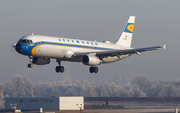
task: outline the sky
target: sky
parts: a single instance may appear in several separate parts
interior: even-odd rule
[[[27,1],[19,0],[14,1],[6,0],[1,0],[0,3],[0,55],[0,82],[11,82],[11,75],[20,75],[28,78],[33,82],[39,82],[37,81],[47,82],[69,80],[110,82],[111,83],[115,82],[115,78],[132,78],[138,75],[145,75],[154,81],[162,80],[167,81],[176,81],[180,80],[180,55],[179,44],[180,40],[179,35],[180,14],[179,16],[180,6],[179,8],[180,0],[99,0],[25,0]],[[104,41],[108,40],[115,43],[119,38],[128,20],[129,16],[136,16],[135,25],[132,42],[132,48],[141,47],[161,46],[167,43],[167,49],[165,50],[161,49],[157,51],[143,52],[140,56],[136,55],[114,63],[104,64],[98,66],[99,70],[98,74],[89,74],[89,66],[86,66],[81,63],[63,62],[62,60],[62,64],[65,68],[65,73],[56,73],[54,68],[58,65],[54,59],[52,59],[50,64],[42,66],[33,65],[35,66],[31,69],[27,69],[27,65],[30,61],[28,57],[18,54],[12,46],[12,45],[25,35],[29,35],[33,34],[40,35],[72,38],[76,39]],[[126,85],[130,84],[130,79],[123,79],[125,80],[120,80],[118,84],[122,85]]]

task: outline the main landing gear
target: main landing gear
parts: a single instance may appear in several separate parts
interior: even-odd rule
[[[90,73],[94,73],[92,72],[97,73],[98,73],[98,67],[90,67],[89,69]]]
[[[65,67],[61,66],[61,62],[62,61],[58,60],[57,61],[59,65],[60,66],[57,66],[55,70],[58,74],[60,72],[63,73],[64,72],[64,68]]]

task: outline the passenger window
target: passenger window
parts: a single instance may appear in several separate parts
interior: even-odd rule
[[[98,45],[96,42],[95,45]]]
[[[83,40],[82,42],[84,44],[85,44]]]
[[[78,39],[76,42],[79,43]]]
[[[61,41],[61,39],[58,40]]]
[[[62,40],[65,42],[65,39]]]
[[[93,42],[90,43],[93,45]]]
[[[72,43],[74,43],[74,40],[72,40]]]
[[[89,42],[85,42],[88,44],[89,44]]]
[[[67,41],[69,42],[69,38]]]

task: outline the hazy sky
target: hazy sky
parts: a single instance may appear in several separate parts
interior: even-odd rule
[[[180,32],[179,28],[180,22],[180,14],[179,0],[111,0],[37,0],[1,0],[0,3],[0,58],[0,81],[2,82],[11,81],[11,75],[19,74],[28,78],[33,82],[39,81],[39,76],[41,81],[46,82],[68,80],[77,80],[81,81],[85,80],[90,81],[115,82],[115,75],[118,78],[125,78],[134,77],[140,74],[146,75],[153,80],[162,80],[169,81],[180,80],[180,39]],[[167,44],[167,50],[162,49],[157,51],[147,52],[142,53],[141,56],[135,55],[123,60],[114,63],[99,65],[99,70],[98,74],[89,74],[89,66],[86,66],[81,63],[62,62],[62,64],[65,68],[65,72],[63,74],[55,72],[55,68],[58,64],[53,59],[49,65],[41,66],[34,65],[33,69],[28,69],[27,66],[29,60],[27,56],[23,56],[16,52],[12,45],[18,41],[22,36],[31,34],[33,32],[38,35],[42,35],[64,37],[79,39],[103,41],[108,40],[112,42],[116,42],[120,36],[130,15],[136,16],[135,25],[132,43],[132,47],[147,47]],[[120,80],[121,84],[128,84],[129,80]]]

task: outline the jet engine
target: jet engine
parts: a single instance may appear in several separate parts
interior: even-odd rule
[[[81,62],[85,65],[95,66],[101,64],[101,60],[97,57],[93,55],[84,55],[81,60]]]
[[[33,57],[35,58],[31,58],[31,62],[34,64],[39,65],[43,65],[51,63],[50,62],[50,58],[45,58],[37,57]]]

